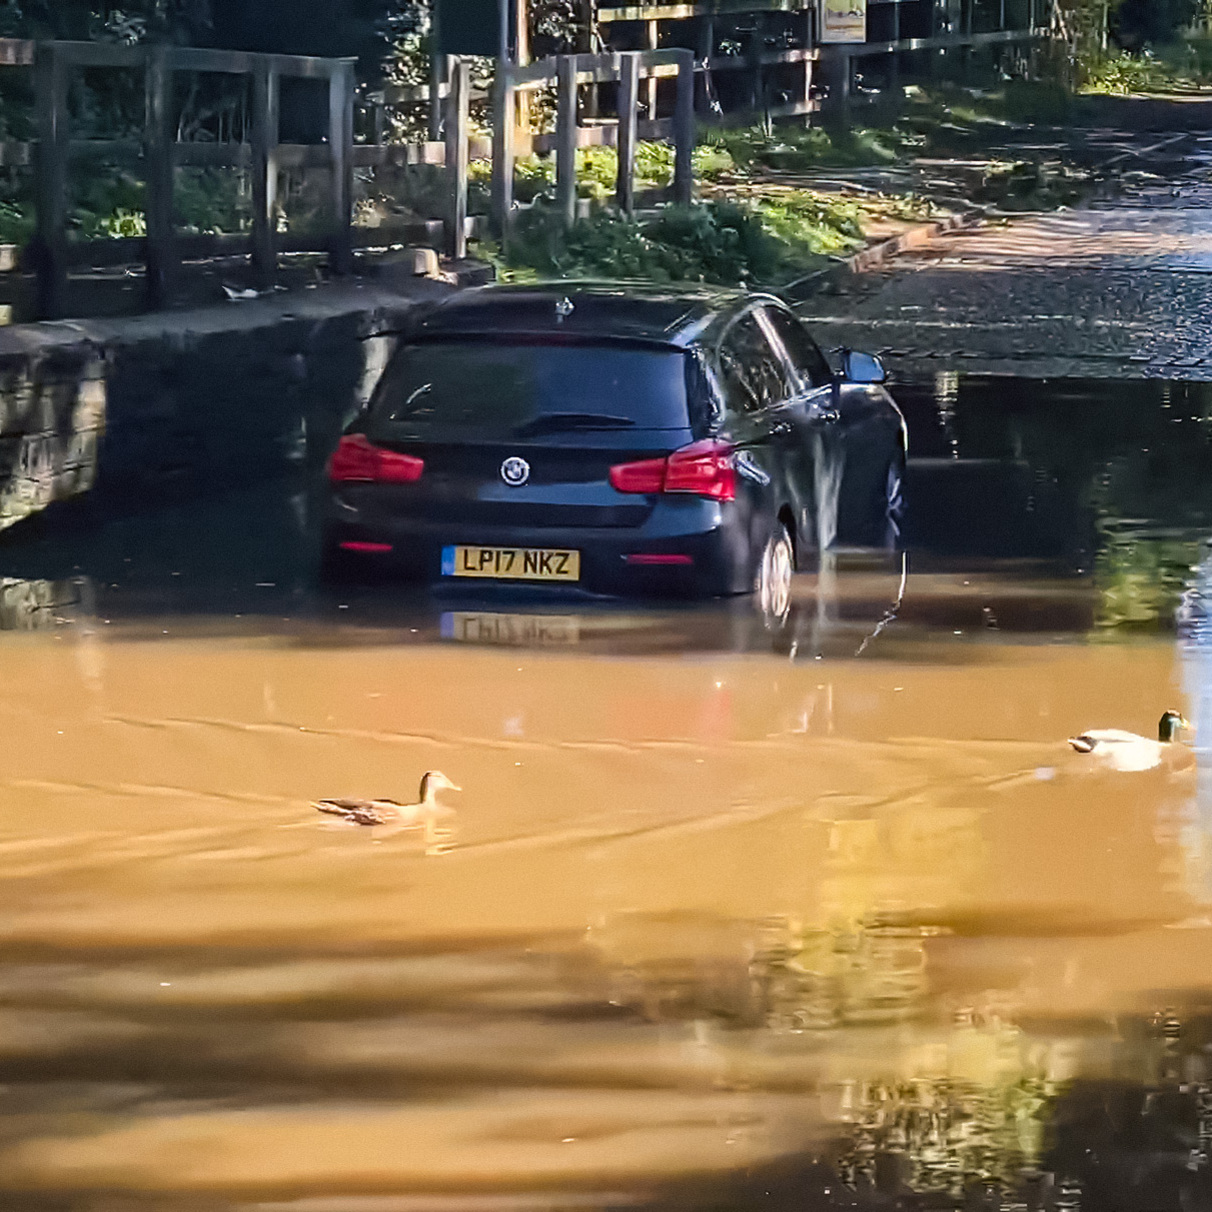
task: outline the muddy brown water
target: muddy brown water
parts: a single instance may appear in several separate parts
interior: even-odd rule
[[[5,550],[0,596],[0,1207],[39,1212],[604,1208],[843,1208],[1192,1209],[1212,1207],[1212,877],[1206,741],[1212,718],[1205,604],[1212,596],[1199,494],[1177,494],[1164,467],[1153,512],[1100,509],[994,557],[921,542],[903,554],[842,554],[798,578],[792,623],[774,633],[741,607],[600,609],[565,602],[417,600],[383,588],[317,595],[287,539],[233,538],[228,501],[186,518],[116,522],[93,544],[55,539]],[[443,794],[436,836],[345,827],[310,808],[320,795],[413,797],[422,771],[441,769],[463,790]],[[1150,770],[1126,774],[1071,751],[1065,738],[1093,725],[1152,733],[1169,706],[1188,714],[1194,731]],[[998,495],[1011,455],[958,447],[963,473]],[[1089,498],[1035,460],[1025,481],[1084,508]],[[291,488],[256,515],[290,535]],[[1130,474],[1119,500],[1143,501],[1142,474]],[[1092,464],[1095,483],[1123,467]]]

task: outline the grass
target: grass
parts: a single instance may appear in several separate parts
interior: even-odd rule
[[[912,132],[899,127],[831,132],[824,129],[787,126],[768,132],[760,127],[713,133],[704,147],[717,156],[726,157],[734,168],[747,173],[807,171],[820,168],[872,166],[892,164],[901,159],[912,149],[921,145],[922,140]]]

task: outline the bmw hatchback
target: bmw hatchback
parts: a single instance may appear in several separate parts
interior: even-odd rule
[[[351,423],[330,460],[326,558],[330,570],[371,563],[423,581],[468,586],[548,585],[602,596],[715,596],[758,592],[764,611],[786,613],[793,569],[812,549],[838,541],[883,542],[894,532],[901,503],[906,431],[874,358],[848,354],[844,375],[836,376],[798,319],[775,298],[739,292],[571,283],[552,287],[495,286],[459,293],[426,313],[404,335],[366,410]]]

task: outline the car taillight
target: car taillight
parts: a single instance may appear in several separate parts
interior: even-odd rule
[[[645,460],[612,466],[609,473],[610,484],[619,492],[652,494],[661,493],[689,493],[721,501],[734,501],[736,494],[736,473],[733,447],[726,442],[708,439],[694,443],[674,452],[666,458]]]
[[[610,483],[618,492],[651,494],[663,492],[667,467],[667,458],[658,458],[621,464],[612,466],[609,472]]]
[[[711,440],[704,440],[676,451],[669,457],[665,486],[665,492],[685,492],[723,501],[734,501],[736,493],[736,475],[733,448],[727,443]]]
[[[363,434],[343,435],[329,462],[328,471],[330,483],[359,482],[394,483],[413,483],[420,479],[424,470],[424,462],[421,458],[374,446]]]

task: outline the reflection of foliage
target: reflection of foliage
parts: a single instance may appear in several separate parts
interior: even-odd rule
[[[897,1153],[907,1160],[905,1179],[917,1193],[935,1192],[959,1199],[971,1185],[987,1183],[1006,1191],[1015,1189],[1025,1168],[1037,1165],[1043,1148],[1046,1116],[1056,1090],[1041,1077],[1023,1075],[1017,1068],[1001,1081],[979,1083],[942,1077],[896,1083],[864,1082],[851,1113],[856,1122],[850,1149],[838,1166],[851,1185],[861,1176],[873,1181],[876,1153]]]
[[[1173,625],[1174,611],[1200,553],[1200,544],[1196,540],[1145,534],[1133,529],[1106,527],[1095,567],[1095,579],[1099,600],[1096,627],[1103,630],[1147,630],[1166,629]]]
[[[825,1030],[836,1026],[898,1021],[920,1011],[926,988],[924,939],[931,931],[860,923],[854,929],[810,930],[770,946],[759,965],[768,1023],[779,1030]]]

